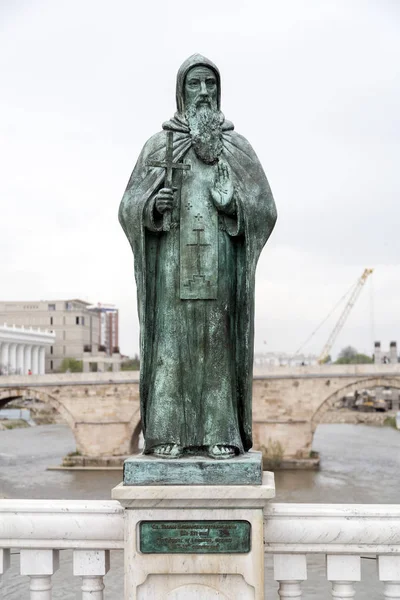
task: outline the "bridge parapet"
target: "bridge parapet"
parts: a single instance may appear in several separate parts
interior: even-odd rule
[[[299,366],[294,367],[285,365],[283,366],[270,366],[254,368],[254,378],[268,378],[275,377],[279,378],[296,377],[300,378],[311,377],[326,377],[330,378],[335,377],[362,377],[382,375],[384,376],[395,375],[400,375],[400,363],[396,364],[389,364],[385,365],[381,364],[343,365],[321,365]]]
[[[258,367],[254,369],[254,379],[277,379],[296,378],[300,379],[311,378],[375,377],[379,375],[384,377],[395,376],[400,376],[400,363],[384,365],[375,364],[359,365],[320,365],[297,367],[284,366],[278,367],[274,366]],[[27,386],[37,386],[87,385],[115,383],[139,383],[139,371],[122,371],[117,372],[69,373],[56,373],[41,375],[20,375],[0,376],[0,387]]]
[[[0,376],[0,388],[5,387],[24,387],[78,385],[108,384],[111,383],[139,383],[139,371],[126,371],[124,372],[104,372],[82,373],[56,373],[41,375],[20,375]]]

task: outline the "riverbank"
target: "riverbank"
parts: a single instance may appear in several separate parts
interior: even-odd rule
[[[326,412],[323,417],[322,423],[327,424],[367,424],[377,426],[386,426],[388,419],[396,417],[396,411],[378,412],[362,412],[354,410],[344,409],[337,409]]]
[[[0,419],[0,430],[7,430],[21,428],[25,428],[29,427],[29,425],[26,420],[20,419]]]
[[[57,410],[48,404],[35,400],[26,400],[19,398],[8,403],[0,412],[0,429],[14,429],[20,427],[25,427],[30,425],[45,425],[60,424],[64,422]],[[21,413],[18,417],[14,417],[9,413]],[[8,413],[7,418],[2,419],[2,414]]]

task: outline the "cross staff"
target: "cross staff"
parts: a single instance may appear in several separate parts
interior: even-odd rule
[[[173,131],[166,131],[166,153],[164,161],[150,161],[147,163],[149,167],[161,167],[165,169],[165,174],[164,187],[167,188],[172,189],[172,185],[173,169],[181,169],[183,170],[190,169],[190,165],[176,162],[175,164],[173,161]],[[163,231],[170,231],[171,221],[171,211],[169,210],[163,214]]]

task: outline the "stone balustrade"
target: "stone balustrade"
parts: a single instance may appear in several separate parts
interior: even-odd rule
[[[331,597],[337,600],[355,597],[354,584],[361,579],[361,556],[366,555],[377,559],[377,576],[384,584],[384,599],[400,599],[400,505],[366,505],[286,504],[270,503],[265,513],[265,552],[273,556],[274,579],[279,583],[278,595],[282,599],[302,598],[302,582],[307,579],[307,554],[323,554],[326,558],[326,579],[331,582]],[[110,551],[124,549],[124,509],[117,501],[35,500],[0,500],[0,579],[10,566],[10,549],[18,549],[20,556],[20,574],[29,577],[30,600],[51,600],[52,576],[58,568],[59,549],[73,549],[73,567],[71,575],[81,578],[82,600],[103,600],[104,576],[110,568]]]
[[[265,551],[273,556],[275,580],[279,582],[279,595],[281,599],[294,598],[302,598],[301,583],[307,579],[307,554],[322,554],[326,556],[326,579],[332,583],[332,598],[339,600],[355,597],[354,583],[361,580],[361,556],[368,555],[377,559],[379,580],[384,582],[384,599],[400,599],[400,505],[369,505],[289,504],[269,504],[265,520]]]
[[[10,565],[10,549],[17,548],[20,554],[20,574],[29,577],[30,600],[52,600],[52,577],[59,567],[59,551],[63,549],[73,549],[73,575],[81,578],[82,600],[103,600],[103,577],[108,572],[110,564],[110,550],[123,549],[123,510],[118,502],[59,500],[0,500],[0,578]]]

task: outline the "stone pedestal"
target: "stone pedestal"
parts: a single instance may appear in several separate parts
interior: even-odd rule
[[[265,471],[261,485],[118,485],[112,492],[112,497],[120,502],[125,509],[125,600],[264,600],[264,588],[263,508],[275,494],[274,475]]]

